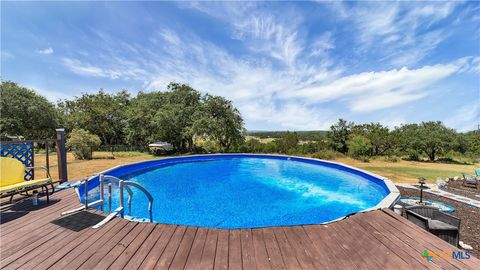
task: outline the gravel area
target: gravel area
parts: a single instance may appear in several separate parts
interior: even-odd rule
[[[451,205],[456,208],[456,212],[450,213],[461,219],[460,232],[460,240],[469,245],[473,247],[473,255],[478,258],[480,258],[480,209],[473,207],[445,198],[434,195],[424,193],[424,197],[430,199],[435,200]],[[402,196],[419,196],[419,191],[417,190],[409,189],[397,186]]]
[[[445,190],[455,194],[461,195],[467,197],[478,200],[480,201],[480,189],[476,189],[471,187],[467,187],[463,186],[463,180],[451,180],[446,183],[446,184],[444,188]]]

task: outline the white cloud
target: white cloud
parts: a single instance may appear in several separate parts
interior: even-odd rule
[[[101,77],[113,79],[137,79],[141,78],[145,71],[137,67],[135,63],[116,57],[111,58],[112,62],[108,63],[109,67],[99,67],[77,59],[64,57],[62,60],[63,64],[73,72],[80,75],[97,77]],[[99,62],[97,65],[101,65]]]
[[[252,2],[221,2],[215,3],[210,2],[206,3],[197,2],[186,5],[183,3],[179,5],[195,9],[216,18],[229,25],[232,29],[232,38],[243,41],[248,48],[253,52],[265,54],[283,63],[291,68],[293,68],[298,57],[304,49],[303,40],[299,31],[302,16],[295,11],[293,7],[279,11],[283,15],[279,16],[274,16],[275,12],[271,8],[265,9],[260,8],[258,3]]]
[[[477,126],[480,120],[480,92],[477,98],[474,102],[467,104],[459,108],[452,113],[452,116],[445,120],[445,123],[447,126],[456,127],[458,131],[469,131],[474,130]]]
[[[388,108],[396,106],[422,98],[429,94],[428,88],[443,79],[451,75],[462,67],[457,64],[447,64],[443,65],[427,66],[416,69],[403,68],[399,70],[395,69],[389,71],[371,72],[365,72],[342,77],[330,83],[301,89],[294,91],[285,92],[282,98],[295,99],[299,99],[311,104],[325,102],[333,100],[341,100],[346,101],[349,105],[349,109],[355,112],[365,112]]]
[[[332,33],[330,32],[325,32],[317,38],[315,40],[310,47],[311,47],[311,53],[309,53],[313,56],[325,56],[328,50],[330,50],[334,48],[335,47],[332,38]]]
[[[383,54],[385,57],[381,60],[387,60],[396,66],[408,66],[416,64],[424,58],[435,49],[438,45],[448,37],[451,29],[446,26],[439,27],[435,27],[435,24],[445,19],[451,15],[460,2],[431,2],[421,5],[417,5],[410,2],[359,2],[348,6],[344,4],[328,5],[331,9],[348,15],[341,18],[351,22],[360,47],[360,54],[374,50],[378,54]]]
[[[54,53],[54,52],[53,48],[49,47],[48,48],[42,49],[37,50],[37,53],[45,55],[49,55]]]

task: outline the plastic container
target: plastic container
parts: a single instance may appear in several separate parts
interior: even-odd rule
[[[34,206],[37,206],[39,203],[38,192],[36,191],[34,191],[32,197],[32,202]]]
[[[395,205],[394,206],[394,212],[399,215],[402,215],[402,211],[403,207],[402,205],[397,204]]]

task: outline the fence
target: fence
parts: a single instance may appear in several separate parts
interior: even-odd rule
[[[55,149],[57,155],[59,179],[63,182],[68,180],[67,171],[64,129],[57,129],[57,136],[56,140],[51,139],[35,140],[23,140],[1,141],[0,144],[0,157],[9,157],[14,158],[22,162],[27,167],[35,167],[35,153],[41,153],[40,150],[45,151],[45,166],[49,174],[50,170],[50,155],[51,149]],[[24,179],[27,180],[33,180],[35,177],[34,169],[26,169]]]

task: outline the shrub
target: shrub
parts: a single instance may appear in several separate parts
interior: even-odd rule
[[[354,158],[363,162],[370,162],[370,157],[368,156],[357,156],[359,157]]]
[[[284,133],[280,139],[275,140],[277,147],[278,151],[281,153],[288,153],[292,151],[298,146],[299,140],[298,136],[296,132],[292,132],[286,131],[288,132]]]
[[[324,150],[313,154],[312,157],[314,158],[328,160],[333,160],[337,158],[343,157],[344,155],[338,152],[331,150]]]
[[[363,136],[359,135],[357,135],[347,141],[348,149],[348,153],[354,158],[359,158],[363,160],[371,154],[372,146],[372,145],[369,139]]]
[[[76,159],[84,160],[82,159],[92,159],[91,152],[91,147],[98,147],[101,143],[100,138],[96,135],[90,133],[90,132],[83,129],[75,129],[71,132],[67,141],[66,146],[72,150]]]
[[[260,153],[263,151],[264,145],[259,140],[255,139],[251,139],[246,141],[238,147],[239,150],[237,151],[244,153]]]
[[[415,161],[419,161],[420,159],[420,152],[414,149],[409,149],[407,153],[407,160]]]
[[[396,156],[394,155],[390,155],[385,157],[385,161],[390,162],[398,162],[399,160],[400,159]]]

